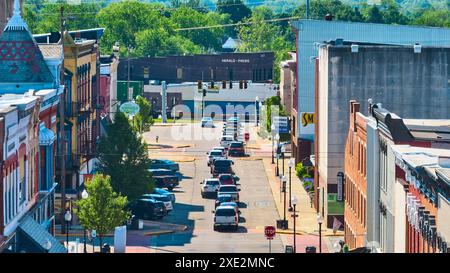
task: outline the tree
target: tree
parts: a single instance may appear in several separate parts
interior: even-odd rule
[[[238,27],[238,37],[243,41],[238,49],[241,52],[249,52],[272,51],[275,53],[275,67],[273,79],[275,82],[279,80],[279,63],[288,57],[288,52],[296,47],[295,46],[294,40],[287,38],[281,27],[274,22],[266,21],[274,17],[274,15],[272,11],[265,7],[259,7],[255,8],[251,17],[245,20],[246,24]]]
[[[351,6],[344,4],[338,0],[318,0],[316,1],[311,1],[310,6],[310,19],[316,19],[323,20],[326,14],[331,14],[335,20],[361,22],[363,19],[361,14],[358,8],[352,8]],[[292,14],[296,16],[306,17],[306,4],[301,4]]]
[[[364,14],[364,18],[366,22],[371,23],[384,23],[384,19],[380,10],[376,5],[372,5],[372,6],[366,8]]]
[[[229,14],[232,22],[235,23],[242,21],[245,18],[247,18],[251,16],[252,12],[249,7],[246,6],[242,0],[218,0],[216,6],[216,11],[221,14]]]
[[[140,109],[138,114],[134,117],[133,122],[133,126],[135,131],[141,133],[144,131],[146,131],[146,127],[153,124],[154,123],[153,119],[151,115],[151,106],[148,100],[145,98],[141,96],[137,96],[135,101],[138,105]]]
[[[170,18],[173,23],[179,28],[205,27],[210,26],[214,26],[229,23],[229,15],[225,14],[220,14],[213,12],[204,13],[187,7],[181,7],[174,10],[171,14]],[[183,37],[190,40],[195,44],[207,50],[211,49],[220,51],[225,33],[224,28],[214,27],[212,28],[198,29],[178,31],[178,34]]]
[[[98,148],[99,154],[99,172],[103,173],[111,177],[111,186],[115,191],[128,197],[129,200],[134,200],[140,198],[143,194],[152,192],[154,186],[154,182],[148,169],[150,162],[146,144],[142,142],[142,138],[137,136],[136,132],[132,128],[127,117],[124,113],[118,112],[115,117],[114,122],[108,126],[107,130],[108,134],[100,139]]]
[[[416,14],[416,16],[414,16],[415,20],[411,21],[413,25],[420,25],[436,27],[450,27],[450,9],[444,9],[440,10],[430,9],[432,10],[428,10],[420,12],[420,14]]]
[[[82,199],[76,202],[78,209],[76,213],[82,226],[86,229],[91,230],[96,230],[99,236],[100,244],[102,246],[102,240],[104,235],[111,231],[116,227],[124,224],[124,223],[131,215],[125,208],[127,204],[127,198],[114,192],[110,184],[110,178],[101,174],[94,175],[94,176],[86,185],[86,190],[89,195],[87,199]]]
[[[101,44],[104,52],[110,51],[113,45],[117,42],[119,42],[121,46],[121,50],[125,51],[128,46],[136,48],[140,45],[136,40],[137,34],[140,32],[148,30],[161,29],[172,30],[173,26],[169,19],[166,17],[167,11],[163,4],[155,3],[145,3],[134,0],[124,1],[110,4],[105,8],[104,8],[96,15],[100,26],[105,27],[105,32]]]
[[[401,14],[400,8],[396,1],[394,0],[382,0],[381,7],[381,12],[383,19],[384,23],[391,24],[399,24],[403,25],[408,23],[409,19],[409,18],[402,13]]]

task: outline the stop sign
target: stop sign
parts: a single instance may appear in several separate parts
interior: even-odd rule
[[[265,226],[265,229],[264,230],[266,238],[269,239],[269,240],[274,238],[276,233],[276,228],[273,226]]]

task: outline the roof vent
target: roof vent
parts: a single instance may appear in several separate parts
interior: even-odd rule
[[[351,47],[351,52],[354,53],[358,53],[359,51],[359,45],[357,44],[352,44]]]
[[[414,53],[421,53],[422,46],[420,44],[416,43],[414,45]]]

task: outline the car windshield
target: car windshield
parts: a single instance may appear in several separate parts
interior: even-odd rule
[[[230,208],[226,208],[221,209],[218,209],[216,212],[216,216],[235,216],[236,214],[234,209]]]
[[[212,156],[221,156],[222,154],[222,152],[220,151],[211,151],[210,154]]]
[[[215,164],[216,168],[217,166],[224,167],[230,167],[231,165],[231,161],[225,160],[216,160],[214,164]]]
[[[228,196],[219,196],[218,200],[220,203],[224,202],[228,202],[232,200],[232,197],[227,195]]]
[[[168,175],[172,175],[172,172],[168,170],[160,170],[156,171],[152,171],[153,176],[159,176]]]
[[[169,197],[167,196],[155,196],[154,199],[158,201],[167,202],[171,201]]]
[[[222,192],[237,192],[237,188],[233,186],[223,186],[218,189]]]
[[[238,142],[234,142],[230,144],[230,148],[242,148],[243,146],[243,144]]]
[[[206,183],[208,185],[218,185],[219,183],[219,181],[215,180],[207,180]]]

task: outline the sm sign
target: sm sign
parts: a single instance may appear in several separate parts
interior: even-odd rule
[[[315,124],[315,114],[313,113],[307,113],[303,112],[301,115],[301,118],[302,126],[305,127],[311,124]]]

